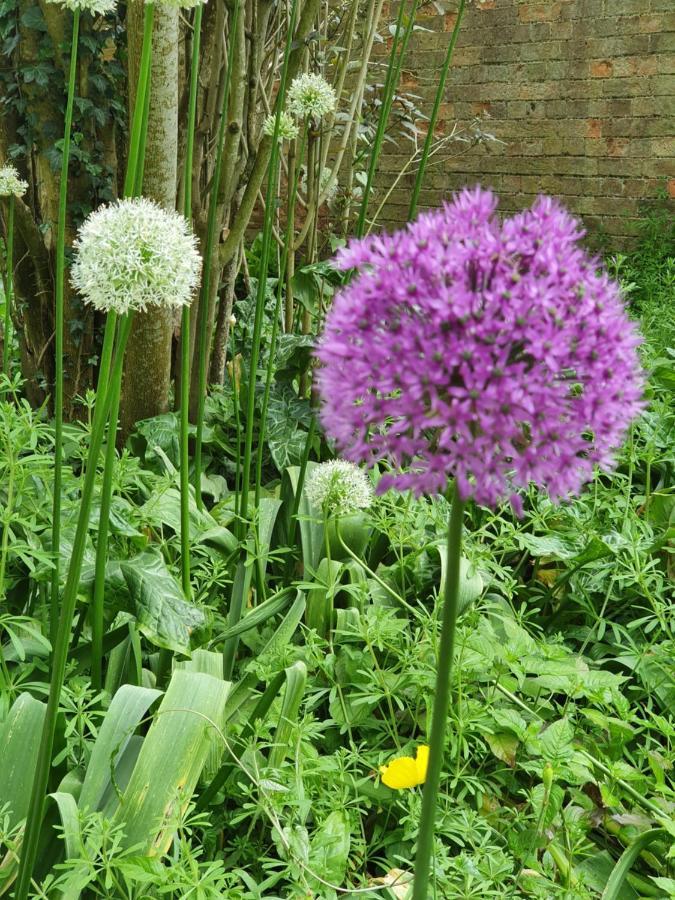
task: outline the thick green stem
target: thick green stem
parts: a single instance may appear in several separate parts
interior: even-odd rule
[[[206,384],[208,348],[208,312],[211,275],[216,248],[218,201],[218,187],[220,183],[228,114],[230,87],[236,41],[235,37],[240,9],[240,0],[235,1],[230,28],[230,39],[228,49],[228,56],[213,176],[210,189],[206,239],[203,257],[204,264],[198,310],[197,327],[198,404],[195,441],[194,468],[195,489],[197,504],[201,507],[201,484],[202,462],[203,425]],[[185,395],[184,404],[187,408],[189,397]],[[189,346],[189,338],[185,341]]]
[[[445,736],[450,697],[450,681],[458,606],[462,531],[465,505],[455,488],[450,514],[448,533],[446,579],[441,620],[441,629],[430,739],[428,769],[424,786],[414,874],[414,884],[412,900],[427,900],[437,801],[445,744]]]
[[[108,348],[104,345],[98,391],[110,389],[110,416],[100,500],[100,507],[96,551],[94,589],[90,615],[92,632],[92,649],[91,680],[94,688],[99,691],[103,685],[103,648],[104,626],[105,570],[107,560],[109,519],[112,499],[114,469],[121,386],[121,382],[108,384],[109,368],[104,370],[103,364],[109,367],[112,355],[113,339],[106,329],[106,338],[109,342]],[[153,14],[146,4],[141,67],[134,107],[134,114],[125,181],[125,197],[139,196],[142,187],[149,104]],[[98,425],[105,430],[105,420],[100,423],[100,415]],[[97,401],[96,414],[101,406]]]
[[[249,377],[247,395],[246,426],[240,501],[240,538],[246,533],[247,525],[255,409],[255,385],[257,380],[265,302],[267,279],[275,205],[273,201],[278,176],[279,152],[279,129],[280,117],[284,102],[290,54],[295,28],[297,0],[293,0],[276,103],[276,112],[265,197],[265,210],[261,249],[260,268],[258,282],[250,357]]]
[[[94,588],[91,611],[92,646],[91,665],[91,676],[92,686],[99,691],[103,684],[102,672],[105,571],[107,556],[107,530],[112,492],[112,472],[114,461],[116,429],[114,433],[109,433],[104,468],[96,552]],[[115,319],[109,317],[104,338],[98,384],[99,394],[104,393],[109,382],[116,327]],[[92,431],[101,426],[100,420],[103,415],[104,403],[97,403],[95,410]],[[119,389],[112,399],[111,412],[111,421],[117,423],[119,404]]]
[[[89,526],[90,511],[96,479],[97,460],[100,454],[106,425],[115,392],[112,387],[121,381],[124,351],[131,326],[132,313],[122,320],[109,386],[104,381],[100,387],[96,405],[102,404],[101,413],[95,412],[80,503],[80,509],[67,578],[60,606],[57,632],[53,649],[50,688],[33,783],[14,897],[18,900],[28,900],[32,874],[36,861],[46,793],[48,784],[61,692],[64,681],[73,616],[76,604],[83,558]],[[107,329],[115,329],[115,313],[109,313]]]
[[[15,197],[11,194],[8,198],[8,211],[6,245],[5,296],[4,325],[3,366],[3,373],[9,378],[11,374],[11,350],[12,330],[11,311],[13,288],[13,250]]]
[[[180,424],[180,489],[181,555],[181,579],[184,594],[188,599],[191,595],[190,533],[189,504],[189,457],[188,436],[189,414],[190,374],[190,307],[185,306],[182,311],[181,324],[181,343]],[[187,138],[184,175],[184,214],[187,221],[192,221],[192,176],[200,45],[203,6],[196,7],[193,26],[191,66],[187,129]],[[201,507],[201,485],[198,483],[196,494],[197,505]]]
[[[77,64],[80,11],[77,7],[73,13],[71,48],[61,167],[56,245],[55,302],[55,345],[54,419],[55,423],[53,506],[51,544],[53,559],[50,600],[50,638],[54,642],[59,604],[61,511],[63,452],[63,398],[64,376],[63,357],[65,254],[69,157]]]
[[[129,149],[124,187],[124,197],[133,197],[138,187],[139,175],[144,157],[143,137],[147,127],[146,103],[149,92],[152,50],[152,37],[154,14],[154,3],[146,3],[144,7],[143,39],[133,118],[129,144]]]
[[[294,221],[293,216],[289,214],[279,267],[277,290],[277,298],[272,331],[269,344],[269,353],[260,423],[259,427],[256,463],[256,475],[255,504],[258,508],[260,497],[265,430],[273,375],[278,333],[281,322],[282,310],[282,289],[285,279],[287,265],[294,255],[293,242]],[[290,180],[288,208],[289,212],[293,209],[296,200],[299,177],[299,168],[294,164],[292,174],[289,168],[289,176]],[[301,158],[304,151],[305,138],[307,134],[307,122],[303,130],[299,157]]]
[[[405,1],[401,0],[396,25],[383,91],[382,103],[378,119],[377,127],[369,162],[367,178],[356,227],[356,236],[361,237],[365,234],[367,212],[374,178],[396,89],[398,84],[400,71],[414,25],[419,0],[412,0],[408,21],[402,34],[402,28],[405,9]],[[402,35],[401,50],[397,49]]]
[[[116,453],[116,443],[121,387],[121,383],[110,385],[113,392],[108,431],[108,439],[105,456],[96,551],[94,592],[91,610],[92,644],[91,681],[94,688],[98,691],[103,687],[103,648],[104,626],[105,572],[107,558],[108,530],[112,495],[114,466]]]
[[[460,0],[455,22],[437,87],[431,115],[429,121],[421,158],[416,176],[407,219],[411,220],[415,216],[426,167],[434,136],[435,128],[444,94],[445,86],[461,24],[465,6],[465,0]]]

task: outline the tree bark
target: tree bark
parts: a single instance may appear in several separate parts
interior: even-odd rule
[[[157,4],[154,13],[150,108],[145,156],[143,194],[168,209],[176,209],[178,137],[178,10],[163,4]],[[120,440],[124,441],[138,421],[166,412],[169,407],[171,360],[171,343],[175,320],[174,311],[151,308],[144,313],[136,313],[126,352],[120,414],[121,424]],[[142,39],[143,3],[133,2],[129,5],[127,20],[129,55],[130,110],[132,115],[137,81]]]

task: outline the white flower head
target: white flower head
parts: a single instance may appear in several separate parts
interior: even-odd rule
[[[73,12],[78,11],[88,11],[93,15],[105,15],[114,11],[117,0],[47,0],[47,2],[60,6]]]
[[[337,179],[331,181],[333,173],[331,167],[325,167],[322,169],[319,186],[319,192],[323,195],[327,187],[326,202],[330,203],[336,196],[338,189],[338,184]],[[302,176],[300,186],[303,193],[307,193],[307,179],[305,166],[302,166]]]
[[[280,113],[278,136],[279,141],[294,140],[298,135],[299,131],[298,127],[293,118],[288,112],[284,110]],[[263,133],[268,136],[273,137],[275,128],[275,114],[268,115],[263,124]]]
[[[71,284],[94,308],[106,312],[112,310],[122,314],[132,310],[144,310],[149,306],[176,307],[189,305],[199,281],[201,262],[196,239],[186,219],[174,211],[167,211],[146,197],[122,200],[98,208],[83,223],[74,244],[74,260],[71,270]]]
[[[351,462],[338,459],[316,465],[308,476],[305,486],[306,495],[312,505],[323,510],[329,515],[345,516],[353,514],[370,506],[373,498],[373,489],[365,472]]]
[[[288,108],[291,113],[298,118],[312,118],[318,121],[335,110],[337,103],[335,91],[321,75],[313,73],[305,73],[296,77],[291,84],[288,91]]]
[[[21,198],[28,188],[28,183],[20,178],[18,172],[14,166],[10,165],[0,167],[0,196],[7,197],[13,196]]]

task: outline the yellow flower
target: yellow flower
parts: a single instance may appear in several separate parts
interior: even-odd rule
[[[424,783],[426,778],[429,753],[429,748],[426,744],[417,747],[416,757],[398,757],[385,766],[380,766],[381,780],[387,786],[396,790],[411,788]]]

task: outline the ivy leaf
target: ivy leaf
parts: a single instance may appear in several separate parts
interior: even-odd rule
[[[35,5],[27,8],[21,15],[21,24],[26,28],[42,32],[47,32],[47,26],[43,15],[39,5]]]

